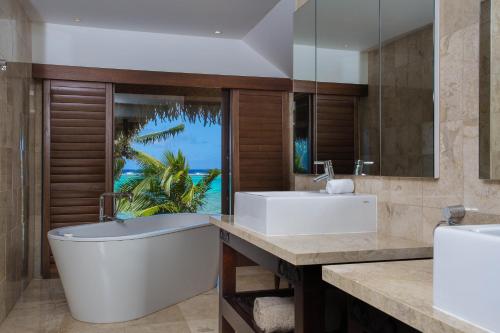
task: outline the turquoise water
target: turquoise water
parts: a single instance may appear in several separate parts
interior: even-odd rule
[[[309,158],[310,155],[308,139],[303,139],[297,138],[294,143],[295,148],[294,149],[294,172],[299,173],[307,174],[311,173],[310,166],[311,164]]]
[[[207,193],[205,200],[205,204],[202,208],[198,210],[198,213],[209,214],[221,214],[221,177],[220,175],[212,182],[210,190]],[[192,174],[191,177],[193,179],[193,183],[197,184],[203,177],[203,174]]]
[[[205,214],[221,214],[221,176],[219,176],[212,182],[210,190],[207,193],[205,200],[205,204],[198,211],[198,213]],[[114,187],[116,192],[120,185],[128,179],[134,177],[138,174],[131,170],[125,170],[119,180],[115,182]],[[194,184],[197,184],[203,177],[206,173],[206,170],[191,170],[190,175],[192,179]]]

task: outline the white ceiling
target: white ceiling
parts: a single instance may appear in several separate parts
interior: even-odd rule
[[[378,44],[379,35],[378,26],[380,9],[382,25],[382,39],[387,40],[422,27],[433,22],[434,16],[434,0],[381,0],[380,8],[378,0],[351,0],[347,1],[327,0],[310,1],[296,12],[294,26],[295,44],[314,45],[316,41],[320,48],[344,49],[360,51],[368,49]],[[314,19],[317,14],[317,40],[314,39]]]
[[[242,39],[280,0],[139,0],[23,0],[32,3],[28,11],[33,21],[114,29],[125,30],[214,37],[214,30],[220,30],[224,33],[218,37]],[[81,19],[79,23],[74,21],[75,16]]]

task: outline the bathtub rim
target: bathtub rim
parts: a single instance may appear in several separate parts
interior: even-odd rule
[[[208,214],[186,213],[180,213],[178,214],[161,214],[164,215],[176,215],[191,216],[198,215],[207,217],[207,222],[196,222],[189,225],[178,227],[167,228],[146,232],[122,236],[92,237],[86,237],[66,236],[57,234],[66,229],[95,227],[97,225],[108,223],[118,223],[115,221],[103,222],[99,223],[99,222],[88,224],[70,226],[53,229],[46,233],[49,240],[76,242],[110,242],[119,241],[136,240],[154,237],[195,229],[213,226],[209,221],[210,216],[217,216],[217,214]],[[142,218],[135,218],[125,222],[125,223],[140,219]],[[139,220],[132,223],[141,223]]]

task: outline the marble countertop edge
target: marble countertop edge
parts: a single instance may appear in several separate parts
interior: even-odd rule
[[[477,326],[434,308],[432,304],[432,260],[406,260],[400,261],[377,263],[345,264],[324,266],[322,272],[323,280],[332,285],[420,331],[435,333],[481,333],[488,332]],[[408,278],[407,274],[411,274],[412,278]]]
[[[297,266],[334,264],[341,263],[367,262],[392,260],[432,258],[432,245],[405,239],[374,233],[360,233],[317,235],[277,236],[266,236],[234,224],[234,219],[230,216],[210,217],[212,224],[290,263]]]
[[[390,299],[390,295],[372,289],[370,292],[384,299],[385,304],[379,300],[374,301],[374,298],[366,297],[366,288],[355,280],[351,280],[338,275],[331,271],[323,269],[323,280],[335,286],[343,291],[376,308],[382,310],[393,317],[397,316],[397,312],[388,310],[394,306],[401,308],[402,305],[407,311],[411,309],[411,306],[405,302],[397,302]],[[401,318],[397,318],[410,326],[424,332],[425,327],[422,327],[421,324],[417,318],[413,320],[401,320]],[[420,319],[424,314],[417,310],[411,310],[415,312]],[[354,286],[346,286],[347,283],[354,283]],[[387,303],[391,303],[390,307]]]

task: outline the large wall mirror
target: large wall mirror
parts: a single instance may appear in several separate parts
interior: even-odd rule
[[[500,100],[497,93],[500,89],[500,1],[496,0],[481,0],[481,7],[480,34],[480,46],[479,107],[480,112],[479,125],[479,144],[480,160],[479,170],[481,179],[500,180]]]
[[[294,48],[294,172],[299,173],[316,173],[313,162],[317,160],[332,160],[337,174],[373,175],[408,177],[438,177],[438,152],[436,141],[438,130],[438,103],[434,99],[436,92],[438,51],[434,48],[436,5],[435,0],[309,0],[296,10],[294,24],[295,33]]]

